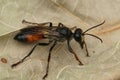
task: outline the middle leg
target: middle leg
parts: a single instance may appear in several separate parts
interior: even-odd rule
[[[51,58],[51,53],[53,49],[57,43],[56,39],[53,44],[49,50],[49,53],[47,63],[46,73],[43,77],[44,80],[48,75],[49,70],[49,66]]]

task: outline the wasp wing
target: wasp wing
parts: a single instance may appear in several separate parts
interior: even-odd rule
[[[47,37],[52,36],[59,36],[59,34],[60,33],[56,32],[56,28],[58,28],[56,26],[52,27],[42,26],[31,26],[24,28],[20,30],[21,32],[21,33],[29,35],[35,35],[42,36],[40,35],[45,36],[49,36]]]

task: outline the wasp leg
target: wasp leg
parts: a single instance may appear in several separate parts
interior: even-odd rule
[[[88,50],[86,42],[84,40],[83,44],[84,42],[86,53],[88,54],[85,56],[89,57],[90,56]]]
[[[45,79],[48,75],[49,69],[49,65],[51,58],[51,53],[53,49],[57,43],[56,39],[53,44],[49,50],[49,53],[47,62],[46,73],[43,77],[42,79]]]
[[[27,20],[23,20],[22,23],[27,25],[36,26],[42,26],[48,24],[49,24],[49,27],[52,27],[52,22],[39,23],[35,23],[26,21]]]
[[[60,24],[59,22],[58,27],[64,27],[64,26],[61,22]]]
[[[46,46],[50,44],[51,42],[47,43],[39,43],[34,46],[28,54],[29,55],[27,55],[22,59],[16,63],[12,64],[11,66],[12,68],[23,62],[24,62],[25,59],[30,56],[35,49],[38,45],[42,46]]]
[[[79,65],[83,65],[83,64],[80,60],[77,55],[73,50],[70,45],[70,41],[68,40],[67,39],[68,50],[73,54],[75,58],[79,63]]]
[[[84,46],[84,42],[79,42],[81,48],[82,50]]]

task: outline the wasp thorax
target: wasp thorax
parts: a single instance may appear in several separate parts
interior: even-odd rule
[[[65,27],[60,27],[55,30],[58,32],[59,32],[59,34],[67,39],[71,38],[72,34],[72,32],[69,28]]]

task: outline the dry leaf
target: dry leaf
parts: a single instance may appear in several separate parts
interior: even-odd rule
[[[56,25],[60,22],[61,22],[69,27],[77,26],[78,27],[84,30],[85,30],[91,27],[100,23],[105,20],[106,22],[105,24],[95,29],[90,31],[90,33],[95,34],[99,36],[103,39],[104,43],[101,44],[99,41],[92,37],[86,36],[86,40],[91,57],[86,57],[86,53],[85,50],[81,50],[78,44],[73,40],[72,39],[71,44],[74,49],[81,60],[84,64],[83,66],[79,66],[73,56],[68,50],[65,42],[62,44],[58,44],[55,48],[52,53],[52,57],[50,65],[50,70],[47,80],[101,80],[119,80],[120,78],[119,66],[120,56],[119,54],[120,50],[120,39],[119,34],[120,36],[119,27],[120,29],[119,19],[120,13],[119,15],[120,10],[119,5],[120,1],[118,0],[100,0],[102,1],[94,0],[0,0],[0,43],[1,41],[0,48],[0,58],[4,58],[8,60],[6,64],[0,62],[0,80],[42,80],[42,78],[45,73],[46,66],[48,53],[50,46],[44,47],[41,46],[37,47],[29,59],[28,57],[25,62],[19,65],[14,69],[11,68],[11,64],[15,63],[21,59],[30,51],[34,44],[26,44],[15,41],[13,38],[17,32],[14,32],[26,26],[20,22],[24,19],[28,21],[41,23],[46,22],[50,22],[48,21],[55,23]]]

